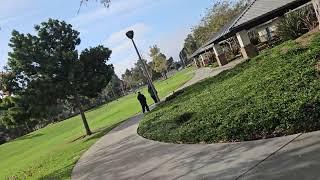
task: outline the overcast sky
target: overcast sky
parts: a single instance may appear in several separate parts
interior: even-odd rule
[[[127,30],[134,30],[136,42],[144,58],[149,59],[149,45],[157,44],[160,48],[167,56],[171,56],[178,61],[178,54],[182,47],[184,38],[190,31],[191,27],[199,22],[206,9],[213,3],[213,0],[112,0],[111,8],[105,8],[94,0],[83,7],[78,15],[79,0],[0,0],[0,25],[1,29],[0,34],[0,67],[5,66],[7,59],[7,54],[10,50],[8,44],[13,28],[24,33],[34,33],[33,26],[47,20],[49,18],[53,18],[65,21],[72,24],[81,34],[81,43],[79,50],[89,47],[97,46],[101,44],[109,48],[113,51],[110,63],[114,64],[116,73],[120,75],[128,68],[132,67],[137,60],[137,56],[131,44],[125,36]]]

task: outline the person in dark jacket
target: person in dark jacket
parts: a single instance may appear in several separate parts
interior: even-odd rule
[[[137,98],[141,105],[143,113],[145,113],[146,109],[149,113],[150,109],[149,111],[149,106],[147,104],[146,97],[142,94],[140,93],[142,92],[138,92],[138,94]]]
[[[148,86],[148,91],[151,97],[154,101],[156,103],[158,103],[158,101],[149,83]],[[156,91],[156,93],[157,93],[157,92]]]

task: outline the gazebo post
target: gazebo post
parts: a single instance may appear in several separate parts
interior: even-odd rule
[[[196,58],[193,58],[195,66],[197,67],[195,68],[198,68],[198,64]]]
[[[256,48],[251,42],[246,30],[239,31],[241,32],[236,33],[237,38],[241,48],[241,52],[243,56],[245,59],[254,57],[258,55],[258,52]]]
[[[205,61],[202,53],[201,55],[200,55],[203,66],[204,68],[205,66]]]
[[[225,53],[224,54],[223,50],[219,44],[215,44],[214,43],[213,48],[218,64],[220,65],[218,66],[223,66],[227,64],[228,62],[226,58]]]

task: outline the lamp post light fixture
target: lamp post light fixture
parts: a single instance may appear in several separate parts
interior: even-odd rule
[[[151,77],[148,70],[147,71],[147,66],[144,61],[143,61],[141,56],[133,39],[134,37],[134,31],[131,30],[127,32],[126,35],[130,40],[131,38],[131,40],[133,44],[140,61],[142,65],[142,68],[147,79],[148,83],[150,86],[158,102],[160,102],[160,100],[158,96],[157,92],[154,85],[153,84]]]

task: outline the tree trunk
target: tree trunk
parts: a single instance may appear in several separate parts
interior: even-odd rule
[[[92,133],[89,126],[86,118],[85,115],[83,108],[78,95],[76,95],[75,98],[78,108],[80,112],[81,118],[83,122],[84,127],[86,131],[86,135],[90,136]]]
[[[111,89],[111,93],[112,91],[113,98],[117,98],[116,97],[115,93],[112,87]]]
[[[320,0],[312,0],[312,2],[314,9],[315,10],[318,21],[319,23],[320,21]],[[320,26],[319,27],[320,29]]]
[[[25,126],[28,132],[28,133],[32,132],[32,131],[27,122],[25,120]]]
[[[162,73],[165,79],[168,79],[167,74],[167,72],[165,71]]]
[[[84,128],[85,126],[86,133],[89,137],[92,133],[89,127],[87,120],[85,116],[85,114],[81,106],[80,109],[79,107],[81,117],[83,122]]]
[[[124,97],[126,94],[124,89],[124,85],[122,81],[121,82],[121,89]]]

